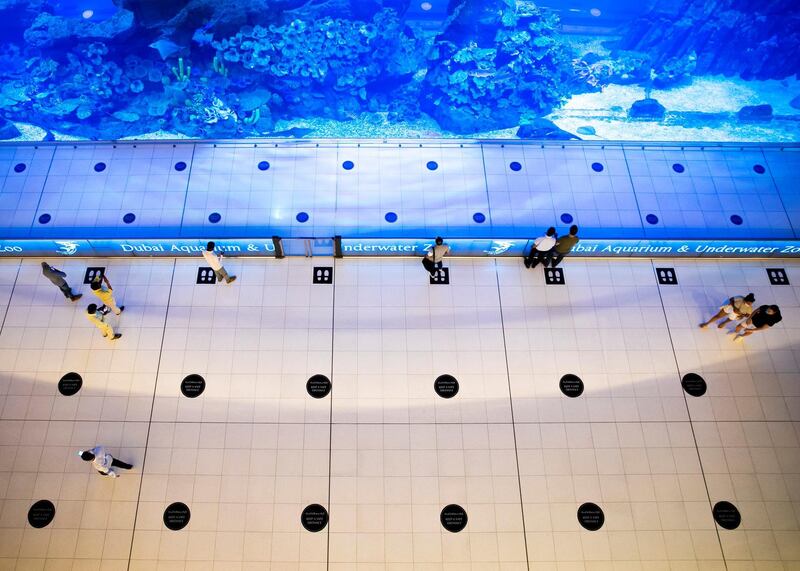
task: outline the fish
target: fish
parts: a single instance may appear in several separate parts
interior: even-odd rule
[[[176,53],[184,49],[183,47],[168,39],[160,39],[155,42],[151,43],[149,47],[156,49],[159,53],[163,60],[165,60]]]
[[[313,132],[313,129],[307,128],[298,128],[294,127],[287,130],[269,133],[264,137],[290,137],[301,138]]]

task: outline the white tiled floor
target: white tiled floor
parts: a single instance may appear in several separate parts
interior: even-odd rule
[[[198,260],[56,260],[85,297],[74,305],[40,275],[39,260],[2,260],[0,277],[0,569],[283,569],[796,570],[800,563],[800,286],[770,286],[765,267],[786,267],[791,284],[800,284],[800,264],[783,261],[564,260],[565,286],[545,285],[541,270],[526,271],[517,260],[449,260],[451,286],[431,285],[416,259],[229,259],[226,268],[240,278],[232,285],[196,285]],[[759,303],[779,303],[785,320],[778,327],[737,344],[716,328],[696,328],[728,296],[753,291]],[[81,283],[86,266],[104,266],[126,311],[119,319],[120,342],[105,342],[81,314],[93,298]],[[136,467],[116,481],[99,477],[74,452],[98,442]],[[26,509],[37,499],[50,499],[58,508],[53,523],[40,530],[27,525]],[[715,525],[710,507],[721,499],[734,503],[742,515],[742,525],[732,532]],[[169,531],[161,523],[165,506],[178,500],[187,504],[193,514],[185,530]],[[328,527],[316,534],[303,529],[299,514],[309,504],[322,504],[331,513]],[[604,528],[592,533],[579,526],[576,511],[583,502],[597,503],[605,513]],[[468,526],[459,534],[444,530],[438,516],[446,504],[460,504],[468,514]],[[81,373],[85,385],[75,397],[60,396],[55,383],[69,370]],[[703,375],[709,386],[705,396],[685,396],[679,381],[688,371]],[[180,395],[180,381],[190,373],[204,376],[207,390],[195,400]],[[333,380],[332,394],[315,400],[306,393],[306,380],[317,373]],[[433,392],[434,379],[443,373],[457,377],[459,395],[446,401]],[[570,372],[584,380],[584,395],[570,400],[558,390],[559,379]],[[335,285],[312,285],[313,265],[335,266]],[[657,285],[654,265],[675,268],[679,285]]]

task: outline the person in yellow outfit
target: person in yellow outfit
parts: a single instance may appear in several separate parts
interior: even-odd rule
[[[103,274],[102,279],[108,287],[103,286],[100,278],[95,278],[92,282],[90,287],[94,295],[100,299],[107,308],[114,312],[115,315],[120,315],[125,307],[124,305],[117,307],[113,293],[113,289],[107,277]]]
[[[113,341],[119,339],[122,335],[118,333],[115,334],[114,330],[109,323],[105,322],[105,314],[100,310],[98,308],[96,304],[88,304],[86,318],[99,329],[103,334],[103,336]]]

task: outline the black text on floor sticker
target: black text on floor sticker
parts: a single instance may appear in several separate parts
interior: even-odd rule
[[[597,505],[591,502],[582,504],[578,509],[577,514],[578,520],[581,526],[590,531],[597,531],[604,525],[604,511]]]
[[[559,388],[563,394],[571,398],[579,397],[584,392],[584,385],[582,380],[577,376],[573,374],[566,374],[559,380]]]
[[[449,374],[445,374],[440,376],[435,380],[434,389],[437,395],[443,398],[448,399],[453,397],[459,392],[459,384],[456,378]]]
[[[206,385],[204,378],[197,374],[190,374],[182,380],[180,388],[182,394],[189,398],[196,398],[202,394]]]
[[[309,378],[306,385],[307,392],[311,396],[318,399],[323,398],[329,394],[331,390],[331,381],[325,376],[321,374],[316,374]]]
[[[448,531],[454,533],[460,532],[466,527],[468,520],[467,514],[463,507],[455,504],[450,504],[443,508],[440,514],[440,521],[442,526]]]
[[[176,502],[169,505],[165,510],[163,516],[164,525],[169,529],[175,531],[183,529],[189,522],[191,515],[189,507],[185,504],[181,502]]]
[[[318,504],[312,504],[303,509],[301,516],[301,523],[306,530],[315,533],[323,530],[326,526],[328,522],[328,512],[324,507]]]
[[[45,527],[53,521],[55,514],[55,506],[50,500],[39,500],[30,506],[28,513],[28,521],[31,526],[38,529]]]
[[[721,501],[716,503],[713,507],[712,513],[715,521],[721,527],[728,530],[734,530],[741,524],[741,515],[737,508],[731,503],[727,501]]]
[[[699,375],[695,373],[688,373],[681,379],[681,384],[685,392],[691,396],[696,397],[702,396],[706,393],[707,387],[706,381]]]

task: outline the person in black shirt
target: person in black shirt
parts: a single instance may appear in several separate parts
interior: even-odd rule
[[[775,325],[782,320],[778,305],[762,305],[756,309],[744,323],[737,325],[735,332],[734,341],[741,341],[743,338],[752,334],[756,331],[760,331],[766,329]]]

